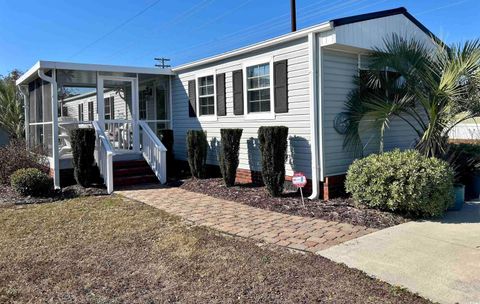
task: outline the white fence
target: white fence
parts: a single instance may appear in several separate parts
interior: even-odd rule
[[[462,124],[455,126],[449,133],[449,138],[452,139],[473,140],[480,140],[480,125],[474,124]]]
[[[166,154],[167,150],[146,122],[140,120],[139,124],[141,131],[141,148],[142,154],[144,158],[150,166],[155,174],[162,184],[166,183],[167,178],[166,173]]]
[[[94,121],[93,124],[96,134],[96,161],[100,171],[100,173],[103,178],[109,194],[113,192],[113,150],[108,139],[106,138],[104,129],[99,125],[97,121]]]

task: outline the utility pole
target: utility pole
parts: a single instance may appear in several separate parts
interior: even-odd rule
[[[296,0],[291,0],[291,24],[292,32],[295,32],[297,30],[296,19]]]
[[[171,67],[172,66],[165,63],[170,61],[171,60],[166,58],[160,57],[162,58],[155,58],[153,59],[159,62],[159,63],[154,65],[157,67],[162,68],[162,69]]]

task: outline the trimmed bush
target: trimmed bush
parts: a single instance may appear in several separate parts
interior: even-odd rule
[[[90,128],[78,128],[80,129],[75,129],[70,132],[70,136],[72,149],[73,158],[74,176],[77,183],[84,187],[88,186],[99,177],[95,176],[93,168],[94,164],[95,136],[95,130]]]
[[[167,168],[167,176],[171,176],[172,172],[172,167],[170,167],[174,165],[174,160],[173,147],[174,141],[173,130],[169,129],[165,129],[163,130],[159,130],[158,132],[158,136],[160,140],[167,150],[166,154]]]
[[[20,140],[11,140],[9,144],[3,147],[0,147],[0,184],[6,184],[10,183],[10,177],[16,170],[24,168],[36,168],[42,171],[46,171],[48,168],[48,163],[46,159],[42,154],[41,149],[34,149],[30,151],[27,151],[25,142]]]
[[[285,164],[287,156],[287,148],[288,128],[283,126],[276,126],[272,127],[260,127],[258,131],[258,137],[260,146],[262,169],[262,175],[264,183],[270,194],[274,197],[280,196],[283,192],[285,177]]]
[[[36,168],[24,168],[16,171],[11,175],[11,185],[14,190],[23,195],[28,196],[32,196],[36,197],[41,196],[46,196],[52,191],[53,187],[53,180],[46,174]]]
[[[239,164],[239,154],[240,140],[242,135],[243,129],[221,129],[221,148],[219,156],[219,163],[221,172],[225,185],[228,187],[234,186],[235,182],[237,168]]]
[[[442,215],[453,202],[453,171],[445,161],[426,157],[414,150],[401,151],[395,150],[381,154],[373,154],[365,158],[354,161],[348,170],[346,180],[346,191],[351,194],[356,202],[372,208],[396,212],[412,216],[425,217]]]
[[[187,130],[187,143],[188,161],[192,176],[196,178],[206,178],[206,162],[208,147],[206,132],[199,130]]]

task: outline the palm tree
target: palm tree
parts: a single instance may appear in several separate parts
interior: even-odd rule
[[[15,138],[23,138],[24,112],[20,94],[16,87],[15,82],[15,77],[8,76],[0,80],[0,125],[3,129],[9,133],[10,137]]]
[[[361,152],[362,148],[360,133],[364,132],[360,126],[367,125],[366,129],[376,130],[380,135],[380,152],[383,152],[384,133],[394,118],[401,119],[415,131],[418,137],[416,148],[426,156],[442,156],[447,152],[448,134],[451,129],[465,120],[480,116],[480,39],[449,47],[437,42],[436,47],[411,39],[400,38],[397,34],[384,41],[384,47],[375,49],[369,57],[369,65],[367,70],[361,72],[357,78],[358,88],[352,91],[346,104],[349,125],[343,146],[352,148],[357,152]]]

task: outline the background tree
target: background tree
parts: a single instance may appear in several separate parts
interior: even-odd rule
[[[4,77],[0,77],[0,127],[10,134],[10,138],[22,138],[24,135],[24,115],[23,100],[19,91],[16,86],[15,82],[22,74],[19,70],[14,70],[8,75]]]
[[[447,153],[449,131],[463,121],[480,116],[480,41],[476,40],[448,47],[438,42],[436,48],[413,39],[408,40],[395,35],[385,40],[384,47],[375,49],[369,57],[369,65],[367,70],[362,71],[357,79],[358,87],[351,93],[346,105],[349,121],[349,127],[343,144],[352,148],[357,152],[363,148],[359,133],[367,131],[361,128],[361,123],[366,123],[366,128],[380,132],[380,152],[383,152],[383,142],[385,130],[388,129],[393,118],[401,119],[415,131],[418,137],[416,148],[426,156],[443,156]]]

